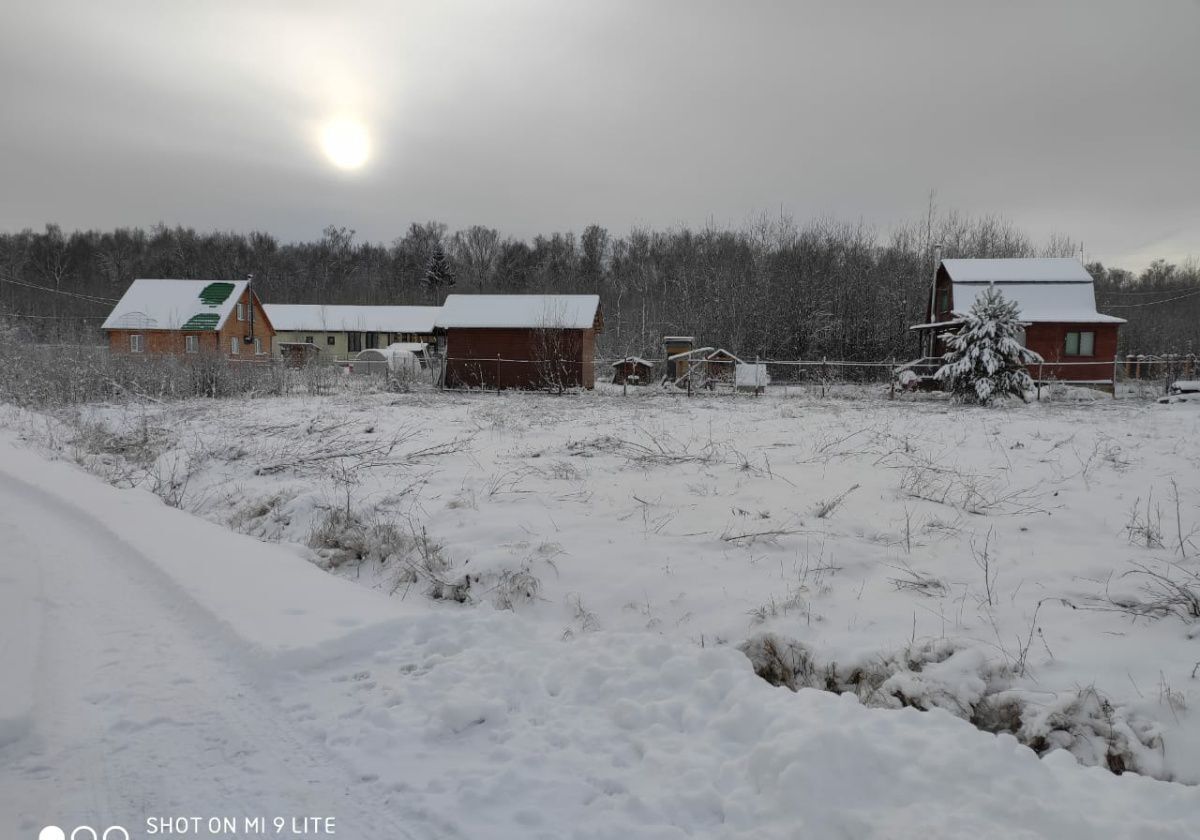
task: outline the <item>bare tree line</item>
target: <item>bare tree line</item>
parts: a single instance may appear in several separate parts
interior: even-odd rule
[[[621,237],[593,224],[578,235],[560,232],[521,241],[481,225],[453,232],[440,222],[415,223],[389,245],[357,241],[352,230],[330,226],[316,242],[282,243],[266,233],[200,232],[183,227],[64,232],[57,226],[0,235],[0,307],[41,340],[94,340],[108,300],[119,298],[134,277],[239,278],[253,272],[258,293],[267,302],[333,304],[421,304],[433,302],[448,291],[425,283],[430,255],[442,248],[452,264],[457,284],[449,291],[504,293],[599,293],[607,324],[597,349],[608,355],[657,355],[663,334],[691,334],[739,353],[773,358],[902,359],[916,354],[918,343],[908,328],[925,317],[935,242],[947,257],[1072,256],[1079,246],[1064,236],[1039,244],[1002,218],[937,212],[931,204],[927,217],[883,232],[864,224],[822,218],[801,225],[786,217],[762,217],[736,229],[636,229]],[[1130,319],[1122,334],[1122,353],[1195,352],[1200,344],[1200,294],[1159,304],[1200,286],[1200,267],[1159,262],[1137,276],[1090,263],[1101,310]]]

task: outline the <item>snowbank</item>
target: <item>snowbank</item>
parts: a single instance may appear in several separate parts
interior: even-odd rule
[[[5,548],[3,563],[0,567],[0,679],[0,747],[19,739],[29,732],[34,708],[34,679],[43,618],[42,592],[37,567],[22,549],[21,535],[0,532]]]
[[[1080,766],[1065,753],[1042,761],[1010,736],[990,736],[940,710],[887,712],[863,707],[854,697],[771,687],[754,675],[746,657],[730,647],[702,649],[641,634],[596,632],[561,642],[524,618],[473,611],[425,615],[408,624],[392,650],[377,654],[370,670],[348,665],[341,677],[322,683],[319,705],[342,710],[335,721],[307,724],[327,743],[337,744],[358,773],[398,792],[416,813],[441,815],[444,836],[487,837],[663,838],[688,837],[743,838],[1118,837],[1188,837],[1200,802],[1200,792],[1192,788]]]
[[[292,549],[263,543],[168,506],[147,491],[115,489],[65,463],[48,461],[19,447],[8,436],[0,437],[0,477],[24,485],[24,492],[49,496],[59,505],[91,523],[100,539],[114,538],[129,547],[131,557],[165,576],[186,598],[202,608],[241,642],[247,653],[265,665],[285,667],[323,661],[387,636],[400,623],[402,604],[322,572]],[[24,652],[31,649],[23,638],[18,644]],[[5,565],[7,575],[19,565]]]

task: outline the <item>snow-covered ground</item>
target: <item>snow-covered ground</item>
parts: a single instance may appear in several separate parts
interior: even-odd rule
[[[346,836],[617,837],[1189,836],[1200,808],[1200,789],[1102,769],[1104,765],[1200,783],[1199,625],[1185,600],[1200,564],[1200,411],[1106,399],[977,410],[933,400],[624,397],[604,391],[582,395],[345,394],[306,398],[100,407],[58,418],[7,412],[28,451],[1,444],[0,520],[6,547],[5,585],[4,672],[28,675],[0,692],[0,806],[27,833],[65,803],[76,813],[133,821],[165,812],[326,810],[344,820]],[[211,522],[189,517],[141,491],[115,490],[33,455],[34,448],[81,464],[117,486],[139,486]],[[41,641],[10,644],[19,628],[41,626]],[[842,692],[779,689],[755,675],[751,663],[775,682]]]

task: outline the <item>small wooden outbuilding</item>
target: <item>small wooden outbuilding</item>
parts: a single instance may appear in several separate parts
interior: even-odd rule
[[[718,348],[707,354],[704,358],[706,384],[709,388],[716,383],[733,384],[736,379],[736,366],[742,363],[742,360],[732,353],[722,348]]]
[[[653,363],[639,357],[630,356],[612,363],[613,373],[613,384],[622,385],[626,384],[635,385],[645,385],[651,381],[653,373]]]
[[[687,373],[691,359],[690,355],[695,346],[695,338],[691,336],[664,336],[663,341],[663,354],[666,359],[666,379],[671,382],[676,382]]]
[[[468,387],[559,390],[569,387],[594,388],[595,337],[604,327],[598,295],[456,295],[448,295],[435,324],[445,336],[445,367],[444,382],[447,387]]]

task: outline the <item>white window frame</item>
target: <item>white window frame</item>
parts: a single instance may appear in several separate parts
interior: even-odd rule
[[[1072,330],[1066,333],[1064,344],[1064,355],[1072,357],[1093,357],[1095,353],[1095,331],[1076,331]],[[1071,337],[1075,336],[1075,351],[1071,351]]]
[[[185,335],[185,352],[191,354],[198,353],[199,345],[199,339],[198,335]]]
[[[1081,331],[1080,335],[1079,356],[1090,357],[1095,355],[1095,331]]]
[[[261,338],[256,337],[254,340],[254,347],[255,355],[263,355],[262,342]]]
[[[143,334],[130,334],[130,353],[143,353],[145,343]]]
[[[239,337],[235,336],[231,338],[231,347],[230,351],[231,355],[240,355],[240,341]]]
[[[236,315],[237,321],[241,322],[245,320],[245,314],[244,305],[240,302],[236,304]]]

